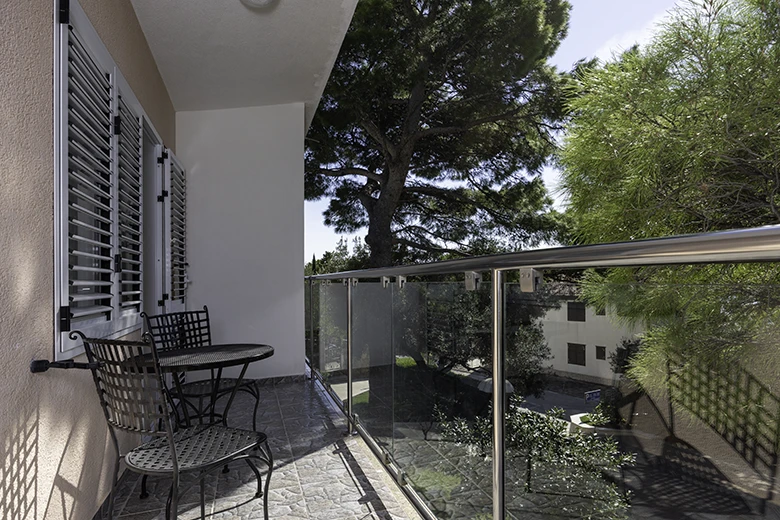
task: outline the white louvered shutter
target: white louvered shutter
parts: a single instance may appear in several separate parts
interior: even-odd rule
[[[184,310],[187,289],[186,230],[186,175],[184,169],[169,150],[169,165],[167,179],[168,195],[167,199],[168,231],[168,271],[170,305],[168,307],[171,311]]]
[[[119,251],[116,260],[120,267],[118,284],[119,308],[124,314],[129,311],[142,312],[142,263],[143,259],[142,238],[143,223],[142,214],[143,199],[142,178],[142,145],[141,120],[125,102],[120,91],[117,97],[117,111],[114,121],[114,132],[117,137],[117,176],[118,180],[117,201]]]
[[[112,136],[111,119],[112,89],[109,72],[100,66],[92,57],[73,28],[69,28],[67,46],[67,123],[66,127],[67,169],[67,295],[69,314],[60,319],[71,319],[71,329],[83,328],[88,325],[110,320],[112,311],[114,264],[114,227],[113,194],[115,189],[112,172]]]

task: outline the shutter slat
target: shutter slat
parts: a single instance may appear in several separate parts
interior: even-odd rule
[[[69,58],[79,60],[82,69],[90,74],[93,80],[110,92],[111,87],[106,76],[94,62],[80,41],[72,30],[69,34]]]
[[[81,213],[85,213],[97,221],[105,223],[109,225],[113,223],[113,221],[111,218],[100,215],[80,205],[75,203],[71,203],[70,206],[73,209]]]
[[[94,178],[98,185],[103,185],[105,190],[106,190],[114,185],[110,180],[110,172],[106,166],[89,157],[87,159],[92,164],[87,164],[83,158],[75,155],[69,154],[69,166],[71,169],[69,173],[78,173],[82,174],[86,173],[90,175]],[[79,168],[78,172],[75,171],[74,165]]]
[[[92,239],[80,236],[75,234],[69,233],[69,239],[73,240],[77,242],[84,243],[103,248],[107,249],[111,249],[113,245],[106,243],[102,242]]]
[[[73,302],[90,301],[97,301],[102,300],[109,299],[113,297],[113,295],[109,293],[101,293],[97,294],[75,294],[69,295],[69,300]]]
[[[68,190],[70,194],[92,204],[101,209],[105,211],[111,211],[111,207],[99,201],[95,198],[87,194],[76,188],[69,188]]]
[[[75,218],[69,218],[69,223],[70,223],[78,227],[82,227],[88,229],[93,232],[98,233],[104,236],[113,237],[113,233],[109,230],[107,230],[97,227]]]
[[[110,306],[89,306],[76,308],[71,307],[71,318],[78,318],[95,315],[96,316],[112,311],[114,309]]]
[[[86,266],[76,265],[70,265],[70,269],[75,272],[86,272],[106,274],[113,274],[113,269],[99,268]]]
[[[114,283],[110,281],[94,280],[73,280],[69,282],[69,285],[76,287],[87,287],[92,286],[107,287],[111,287]]]
[[[69,254],[86,258],[95,259],[95,260],[111,262],[114,260],[111,256],[103,255],[76,250],[69,250]]]

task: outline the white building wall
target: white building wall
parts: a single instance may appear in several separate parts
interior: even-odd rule
[[[620,324],[609,312],[605,315],[596,315],[592,308],[586,307],[585,322],[568,321],[567,302],[562,302],[561,308],[548,311],[543,320],[544,334],[552,353],[552,366],[555,371],[571,377],[608,384],[612,382],[614,375],[610,363],[610,357],[623,338],[630,338],[640,331],[637,329]],[[568,343],[585,344],[585,366],[568,364]],[[596,360],[596,345],[606,347],[606,360]]]
[[[177,155],[187,170],[187,248],[190,284],[187,305],[188,310],[209,306],[214,342],[241,342],[268,343],[276,349],[273,357],[250,365],[247,377],[260,378],[303,374],[305,361],[303,257],[304,151],[304,103],[283,105],[176,113]]]

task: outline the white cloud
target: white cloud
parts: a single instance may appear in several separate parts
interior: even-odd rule
[[[627,31],[616,35],[612,37],[599,47],[593,55],[603,61],[607,61],[626,50],[630,48],[635,44],[643,45],[647,44],[658,30],[660,24],[668,15],[668,11],[664,10],[656,15],[641,28]]]

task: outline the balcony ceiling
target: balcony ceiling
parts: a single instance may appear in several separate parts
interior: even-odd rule
[[[249,7],[239,0],[132,0],[133,6],[167,88],[176,111],[205,110],[304,102],[307,128],[313,116],[358,0],[253,0],[261,7]]]

